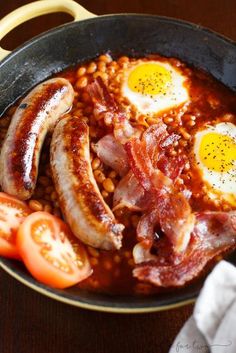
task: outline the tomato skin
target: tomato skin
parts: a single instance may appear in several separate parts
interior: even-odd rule
[[[3,239],[1,235],[0,236],[0,255],[4,257],[19,260],[21,260],[18,250],[15,243],[16,236],[16,232],[14,235],[11,235],[11,241]]]
[[[61,220],[46,212],[40,211],[35,212],[28,216],[18,229],[16,242],[19,253],[26,267],[32,275],[35,278],[40,282],[55,288],[66,288],[76,284],[89,276],[92,271],[84,247],[76,241],[79,248],[79,254],[81,261],[81,269],[76,262],[77,257],[70,243],[71,239],[75,239],[67,225]]]
[[[20,260],[21,258],[18,251],[16,244],[16,236],[18,228],[23,221],[26,217],[28,215],[32,212],[25,202],[21,201],[14,197],[0,191],[0,256],[3,256],[9,258]]]

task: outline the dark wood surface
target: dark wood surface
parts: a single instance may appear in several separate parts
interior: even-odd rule
[[[167,352],[174,338],[186,320],[192,314],[192,305],[169,311],[151,314],[129,315],[107,314],[88,311],[76,308],[48,299],[24,286],[0,270],[0,353],[91,353],[113,353],[117,352],[122,353],[134,352],[143,353],[163,353]],[[151,0],[83,0],[79,2],[89,10],[97,14],[131,12],[156,14],[184,19],[210,28],[236,40],[236,29],[235,22],[236,4],[235,0],[220,1],[210,0],[167,0],[163,1]],[[44,16],[31,21],[21,26],[5,37],[1,44],[6,49],[12,49],[38,33],[70,20],[70,16],[62,14]],[[0,7],[0,18],[20,6],[30,2],[22,0],[2,0]]]

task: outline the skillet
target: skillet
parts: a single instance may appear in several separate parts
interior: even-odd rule
[[[0,48],[0,55],[3,59],[0,63],[0,117],[6,109],[34,86],[52,75],[68,67],[94,58],[99,54],[109,51],[114,55],[124,54],[130,56],[141,56],[152,53],[158,53],[164,56],[176,57],[190,64],[205,70],[234,91],[236,91],[236,43],[214,32],[184,21],[158,16],[130,14],[120,14],[101,16],[95,16],[71,0],[51,0],[42,0],[23,6],[0,21],[0,39],[14,27],[30,18],[47,13],[61,11],[68,12],[74,16],[75,22],[66,24],[46,32],[32,39],[10,53]],[[7,272],[21,282],[35,290],[54,299],[77,306],[94,310],[125,313],[144,312],[163,310],[190,303],[196,298],[203,283],[203,279],[198,280],[184,288],[170,292],[148,297],[120,296],[89,292],[75,287],[64,290],[52,289],[39,283],[30,276],[21,263],[11,260],[0,258],[0,266]],[[236,260],[231,256],[229,260],[236,265]]]

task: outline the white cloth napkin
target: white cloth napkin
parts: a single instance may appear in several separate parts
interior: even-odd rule
[[[195,305],[193,315],[187,321],[179,333],[171,347],[169,353],[236,353],[236,267],[225,261],[221,261],[207,278]]]

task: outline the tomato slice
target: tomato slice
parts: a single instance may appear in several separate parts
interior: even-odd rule
[[[59,288],[65,288],[73,285],[87,278],[92,272],[84,246],[75,238],[67,225],[63,221],[48,213],[39,211],[33,213],[27,217],[18,230],[16,243],[20,254],[25,265],[31,274],[39,281],[52,287]]]
[[[23,221],[31,212],[27,204],[5,193],[0,192],[0,255],[4,256],[9,258],[20,259],[20,257],[15,243],[16,237],[16,233],[20,225]]]

